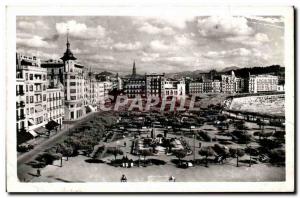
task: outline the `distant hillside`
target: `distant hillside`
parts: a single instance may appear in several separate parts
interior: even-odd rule
[[[252,75],[267,74],[277,75],[280,76],[284,76],[285,72],[285,68],[280,66],[281,65],[271,65],[273,66],[261,67],[243,68],[235,69],[234,71],[237,77],[238,76],[242,77],[246,77],[250,74],[249,73]],[[231,70],[230,70],[225,73],[230,74]]]
[[[220,72],[224,73],[223,72],[225,73],[229,71],[236,70],[240,69],[240,67],[234,66],[230,66],[232,67],[227,67],[220,71]]]

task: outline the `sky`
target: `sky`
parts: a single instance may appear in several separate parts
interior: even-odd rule
[[[41,60],[58,59],[62,56],[66,49],[66,36],[69,28],[69,38],[72,52],[79,62],[95,71],[107,71],[125,73],[131,73],[133,61],[136,62],[137,73],[142,74],[146,73],[161,72],[169,73],[185,71],[206,70],[214,69],[219,70],[232,66],[243,67],[266,66],[276,64],[284,66],[284,18],[279,16],[199,16],[157,17],[103,16],[17,16],[17,36],[16,40],[17,52],[27,55],[37,55]]]

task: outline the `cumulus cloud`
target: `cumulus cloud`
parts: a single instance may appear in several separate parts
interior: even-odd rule
[[[105,28],[99,25],[96,27],[87,27],[86,24],[82,23],[78,23],[78,22],[74,20],[67,21],[69,22],[56,23],[56,30],[58,34],[65,34],[69,31],[70,36],[71,36],[83,39],[90,39],[101,38],[105,36],[106,32]]]
[[[255,31],[247,24],[247,20],[245,17],[223,16],[212,16],[210,17],[204,18],[200,18],[197,20],[197,24],[198,30],[201,35],[205,37],[216,37],[220,38],[234,36],[238,36],[249,35],[253,33]]]
[[[213,59],[216,58],[226,58],[240,56],[247,56],[251,55],[251,50],[244,48],[238,48],[236,49],[229,50],[215,51],[210,51],[205,54],[203,54],[204,57]]]
[[[248,36],[241,36],[231,37],[225,38],[226,41],[234,43],[237,43],[250,46],[260,46],[264,44],[269,42],[270,40],[267,34],[261,33],[256,33],[253,37],[252,35]]]
[[[170,51],[178,49],[178,47],[171,44],[166,43],[165,41],[159,40],[154,40],[150,42],[150,48],[155,51],[165,51],[172,50]]]
[[[87,58],[91,59],[103,61],[111,61],[116,59],[112,56],[106,55],[102,55],[96,54],[91,56],[90,56]]]
[[[140,49],[142,46],[141,42],[137,41],[133,43],[122,43],[120,42],[113,45],[113,49],[114,49],[118,51],[132,51]]]
[[[19,46],[20,45],[28,47],[47,48],[55,48],[56,46],[56,45],[52,43],[48,43],[47,41],[43,40],[43,38],[39,36],[33,35],[35,36],[27,36],[23,38],[17,37],[16,42]]]
[[[26,21],[19,21],[18,23],[18,27],[22,29],[32,30],[37,29],[42,29],[47,30],[49,29],[48,25],[46,25],[43,21],[39,21],[39,20],[37,21],[32,21],[34,22]]]
[[[144,62],[150,62],[155,60],[160,57],[160,54],[158,53],[150,53],[142,52],[142,54],[141,61]]]
[[[190,39],[186,36],[185,35],[181,35],[179,36],[175,36],[175,40],[177,44],[181,46],[191,45],[195,42],[194,41]]]
[[[166,23],[174,27],[176,27],[182,29],[186,27],[186,23],[191,21],[194,20],[195,16],[191,15],[180,15],[172,16],[168,15],[164,15],[162,16],[161,16],[158,22],[162,23]]]
[[[161,28],[153,25],[147,22],[146,22],[139,28],[137,29],[141,32],[145,32],[149,34],[158,34],[171,35],[175,34],[174,30],[170,27],[163,27]]]
[[[22,48],[17,48],[17,52],[28,56],[35,56],[41,59],[41,60],[54,59],[58,59],[61,57],[58,54],[54,53],[49,53],[38,50],[30,49],[26,49],[26,50]]]
[[[275,23],[283,23],[284,21],[284,17],[276,17],[260,16],[247,16],[248,19],[260,21],[274,24]]]

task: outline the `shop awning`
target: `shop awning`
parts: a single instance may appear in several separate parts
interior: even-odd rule
[[[55,129],[55,127],[59,126],[59,124],[53,120],[50,120],[45,126],[45,127],[47,130],[51,130]]]
[[[33,130],[38,134],[44,134],[48,132],[46,128],[42,127],[39,127]]]
[[[38,135],[35,131],[31,130],[27,131],[34,137],[38,136]]]
[[[35,124],[33,120],[32,119],[28,119],[28,125],[31,126]]]

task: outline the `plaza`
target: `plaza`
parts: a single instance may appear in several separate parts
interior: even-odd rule
[[[215,106],[197,113],[185,112],[137,112],[133,111],[113,112],[108,112],[103,116],[97,114],[74,128],[62,139],[39,154],[48,153],[55,156],[60,145],[73,146],[72,154],[65,154],[50,163],[37,168],[33,164],[40,163],[37,158],[18,166],[18,174],[20,181],[31,182],[119,182],[122,175],[126,176],[129,182],[168,182],[169,177],[174,176],[178,182],[227,181],[285,181],[285,165],[278,161],[271,159],[272,155],[266,151],[264,142],[281,142],[273,148],[273,151],[284,150],[284,139],[278,137],[278,133],[282,134],[284,130],[282,127],[265,125],[263,128],[254,122],[242,121],[226,117],[214,110]],[[238,159],[231,153],[242,149],[244,153]],[[208,148],[212,149],[212,153],[206,156],[202,151]],[[179,160],[176,150],[185,152]],[[78,142],[78,140],[86,143],[76,143],[78,150],[74,151],[74,142]],[[41,177],[36,175],[37,169],[41,170]],[[218,160],[225,154],[225,160]],[[243,127],[238,127],[241,122]],[[244,133],[238,133],[240,129]]]

